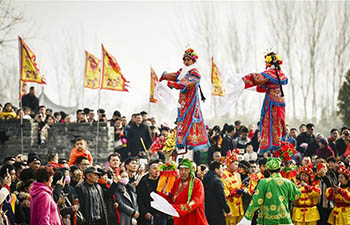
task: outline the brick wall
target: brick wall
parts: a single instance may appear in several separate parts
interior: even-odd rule
[[[64,124],[57,124],[50,128],[49,131],[48,140],[46,144],[38,144],[38,124],[23,120],[23,147],[24,153],[35,152],[40,155],[43,161],[47,161],[47,154],[51,152],[57,152],[60,157],[68,159],[72,148],[74,147],[74,141],[75,137],[80,136],[84,137],[87,141],[88,149],[92,154],[93,158],[97,159],[98,162],[104,162],[109,154],[113,152],[114,148],[114,127],[111,127],[109,123],[99,123],[99,134],[97,156],[96,155],[96,147],[97,123],[89,124],[91,123],[82,123],[78,124],[74,123]],[[4,157],[21,153],[21,125],[19,120],[0,120],[0,159],[4,159]]]

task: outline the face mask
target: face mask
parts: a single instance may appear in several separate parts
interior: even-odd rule
[[[65,184],[69,184],[71,180],[71,177],[69,176],[65,176]]]
[[[128,184],[129,182],[129,178],[121,178],[119,182],[124,185]]]

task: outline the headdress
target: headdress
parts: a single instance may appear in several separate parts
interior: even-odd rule
[[[265,60],[266,67],[268,67],[272,65],[281,65],[283,62],[280,57],[277,53],[270,51],[272,52],[269,52],[264,56]]]
[[[193,190],[195,176],[194,167],[192,161],[186,158],[182,160],[179,165],[179,168],[189,168],[190,170],[190,177],[191,175],[189,186],[188,197],[187,202],[188,204],[191,200],[191,198]]]
[[[280,158],[269,158],[265,166],[268,170],[275,170],[280,169],[281,165],[281,162]]]
[[[238,157],[237,157],[239,153],[239,150],[236,148],[233,152],[232,150],[232,154],[230,150],[228,151],[226,156],[225,161],[226,166],[230,166],[234,161],[238,161]]]
[[[197,61],[198,57],[198,56],[195,51],[191,48],[189,48],[184,52],[183,59],[186,57],[187,57],[191,58],[195,63]]]
[[[343,174],[347,176],[349,180],[350,178],[350,171],[348,170],[347,170],[343,165],[339,167],[338,172],[339,174]]]
[[[313,168],[313,167],[311,163],[305,166],[300,167],[299,170],[299,174],[304,173],[305,173],[310,176],[311,181],[314,177]]]

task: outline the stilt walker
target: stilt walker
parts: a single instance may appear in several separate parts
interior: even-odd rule
[[[201,76],[198,70],[196,62],[198,58],[197,54],[195,53],[193,49],[189,48],[185,52],[183,56],[184,67],[175,73],[165,73],[161,76],[160,81],[166,80],[169,88],[174,88],[180,91],[178,103],[179,103],[177,122],[176,139],[176,145],[178,149],[186,148],[194,150],[201,150],[208,149],[210,145],[204,123],[203,116],[200,107],[199,91],[203,102],[205,99],[200,88],[200,82]]]

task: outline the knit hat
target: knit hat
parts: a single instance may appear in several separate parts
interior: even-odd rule
[[[41,160],[37,154],[35,153],[29,153],[28,155],[28,159],[27,163],[30,164],[32,162],[39,160],[41,163]]]
[[[281,165],[281,161],[280,158],[269,158],[265,166],[268,170],[276,170],[280,169]]]

